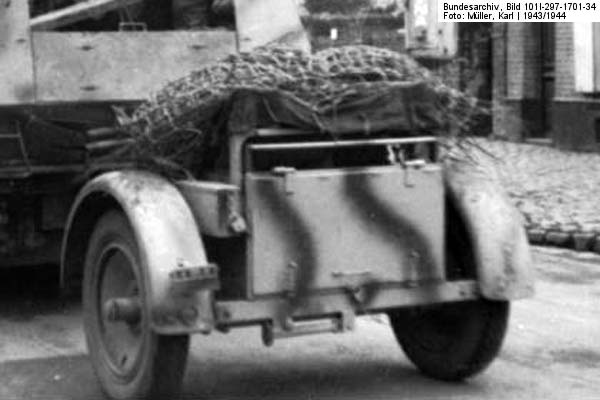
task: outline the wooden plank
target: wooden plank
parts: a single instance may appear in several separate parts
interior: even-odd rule
[[[574,61],[574,68],[575,90],[578,92],[593,92],[594,88],[594,79],[593,34],[592,23],[586,22],[572,23],[573,29]]]
[[[32,102],[34,97],[34,79],[30,37],[28,26],[29,14],[28,1],[12,1],[0,0],[0,106],[9,105],[18,105]]]
[[[144,99],[167,82],[184,76],[191,71],[222,58],[235,51],[235,33],[227,31],[174,31],[170,32],[116,32],[80,33],[37,32],[33,34],[33,43],[37,84],[36,99],[38,103],[74,102],[87,101],[134,101]]]
[[[108,12],[136,4],[140,3],[144,0],[87,0],[75,4],[31,19],[30,24],[31,29],[36,31],[45,30],[51,30],[97,16],[100,16]]]
[[[245,52],[261,46],[273,43],[278,43],[288,47],[310,52],[310,42],[301,22],[297,5],[294,0],[234,0],[239,50]]]

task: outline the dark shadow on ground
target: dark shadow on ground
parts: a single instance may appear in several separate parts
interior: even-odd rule
[[[19,321],[27,321],[39,315],[60,313],[67,308],[71,308],[80,301],[76,298],[66,301],[61,297],[59,287],[59,267],[55,265],[34,266],[6,268],[0,269],[0,318]]]
[[[485,398],[489,387],[476,382],[464,383],[447,383],[435,381],[422,376],[408,363],[396,363],[385,360],[362,360],[358,358],[349,362],[347,357],[338,361],[323,361],[324,354],[315,354],[315,361],[295,360],[291,357],[284,361],[265,360],[265,364],[253,359],[235,358],[231,360],[203,362],[201,355],[192,357],[189,364],[184,389],[184,400],[201,399],[223,400],[228,399],[296,399],[300,400],[313,399],[420,399],[471,398]]]
[[[278,363],[259,366],[256,361],[248,360],[241,365],[234,360],[201,365],[201,357],[194,357],[190,363],[184,384],[182,400],[283,399],[287,400],[326,399],[412,399],[484,398],[490,388],[476,383],[449,384],[433,381],[423,377],[407,365],[394,365],[379,361],[364,362],[360,361],[334,363],[336,368],[325,368],[320,364],[297,365],[292,358],[283,365]],[[0,399],[21,399],[102,400],[107,399],[102,393],[86,355],[68,357],[55,357],[0,363]]]

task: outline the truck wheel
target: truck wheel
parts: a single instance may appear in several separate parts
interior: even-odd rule
[[[144,304],[146,297],[145,277],[133,231],[124,214],[116,211],[109,211],[99,219],[90,239],[85,261],[83,295],[84,327],[88,350],[94,369],[104,391],[113,399],[172,399],[178,395],[185,369],[189,344],[189,335],[171,336],[158,335],[150,329],[149,319]]]
[[[462,380],[484,370],[498,354],[506,332],[509,313],[509,302],[477,300],[460,303],[452,303],[428,307],[419,307],[395,310],[389,313],[390,321],[397,340],[407,356],[424,374],[437,379],[452,381]]]

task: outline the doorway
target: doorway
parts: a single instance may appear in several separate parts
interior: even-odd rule
[[[541,114],[542,129],[538,130],[542,138],[552,138],[552,115],[553,101],[555,93],[555,23],[540,23],[541,71]]]

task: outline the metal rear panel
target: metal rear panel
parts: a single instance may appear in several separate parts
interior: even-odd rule
[[[33,45],[35,57],[37,88],[37,103],[91,101],[129,101],[146,99],[152,92],[161,88],[165,83],[184,76],[235,51],[235,33],[226,31],[175,31],[171,32],[111,32],[89,33],[37,32],[33,33]]]
[[[237,236],[243,232],[232,229],[232,223],[236,217],[239,201],[239,187],[223,183],[202,181],[187,180],[176,182],[176,185],[188,203],[202,234],[222,238]],[[240,227],[243,228],[243,223],[240,219]]]
[[[257,295],[289,291],[301,293],[310,290],[396,282],[411,282],[444,279],[443,239],[444,235],[444,201],[441,171],[436,165],[419,170],[385,167],[356,170],[325,170],[296,172],[281,176],[265,173],[247,174],[247,205],[250,227],[249,259],[252,279],[253,293]]]
[[[0,1],[0,106],[25,104],[33,102],[34,96],[34,74],[29,29],[29,11],[28,2],[24,0],[14,0],[12,1]]]

